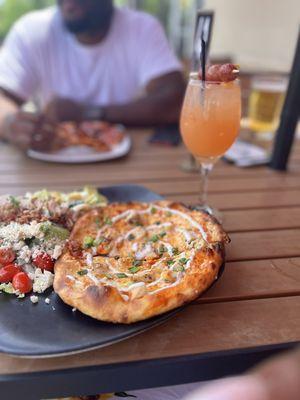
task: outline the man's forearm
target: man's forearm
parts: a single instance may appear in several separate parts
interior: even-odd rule
[[[18,111],[18,107],[13,101],[9,99],[5,96],[0,94],[0,139],[4,139],[7,138],[7,129],[6,129],[9,116],[14,114]]]
[[[182,96],[177,96],[173,99],[169,99],[167,103],[163,99],[149,98],[143,98],[124,105],[111,105],[103,108],[103,120],[112,123],[120,123],[129,126],[153,126],[178,122],[182,100]]]
[[[112,123],[121,123],[128,126],[155,126],[165,124],[169,124],[178,122],[185,89],[185,83],[181,72],[172,72],[158,78],[154,79],[146,86],[146,96],[123,105],[110,105],[103,108],[103,119]]]

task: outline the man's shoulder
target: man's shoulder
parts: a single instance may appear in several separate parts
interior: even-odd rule
[[[28,38],[33,39],[38,37],[42,37],[47,34],[50,28],[57,18],[57,14],[58,12],[55,6],[44,9],[30,12],[24,15],[18,19],[14,26],[15,31]]]
[[[125,24],[130,26],[132,28],[146,28],[156,26],[160,25],[158,19],[154,16],[148,13],[143,11],[130,9],[126,7],[121,7],[116,9],[116,12],[119,19],[121,21]]]

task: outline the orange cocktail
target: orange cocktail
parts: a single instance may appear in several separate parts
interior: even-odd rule
[[[221,82],[208,81],[204,82],[198,79],[198,74],[192,73],[189,82],[186,92],[181,115],[180,127],[183,140],[186,146],[201,165],[202,179],[202,188],[200,202],[201,208],[210,213],[214,211],[206,204],[207,196],[207,176],[216,161],[226,152],[236,139],[239,131],[241,111],[241,95],[239,81],[235,79],[228,82]]]
[[[226,152],[235,140],[239,131],[241,108],[241,99],[240,87],[237,81],[216,83],[212,82],[206,82],[203,91],[202,81],[192,78],[188,85],[181,115],[181,132],[183,140],[186,146],[199,162],[213,163]]]

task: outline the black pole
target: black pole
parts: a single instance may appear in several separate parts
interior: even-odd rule
[[[276,136],[272,155],[270,163],[270,167],[276,170],[285,171],[287,168],[288,161],[293,143],[300,112],[300,29],[299,31],[297,44],[287,92],[281,116],[280,123]]]

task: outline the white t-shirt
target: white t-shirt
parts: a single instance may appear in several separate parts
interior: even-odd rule
[[[44,10],[32,12],[18,20],[8,35],[0,52],[0,86],[14,93],[23,99],[27,100],[37,95],[43,107],[53,96],[65,97],[95,105],[120,104],[127,102],[137,97],[148,82],[154,78],[175,70],[181,70],[181,65],[170,48],[162,28],[158,21],[153,17],[145,13],[123,8],[116,8],[111,26],[108,34],[102,42],[96,45],[83,45],[78,42],[75,36],[68,32],[64,26],[60,12],[56,6]]]

